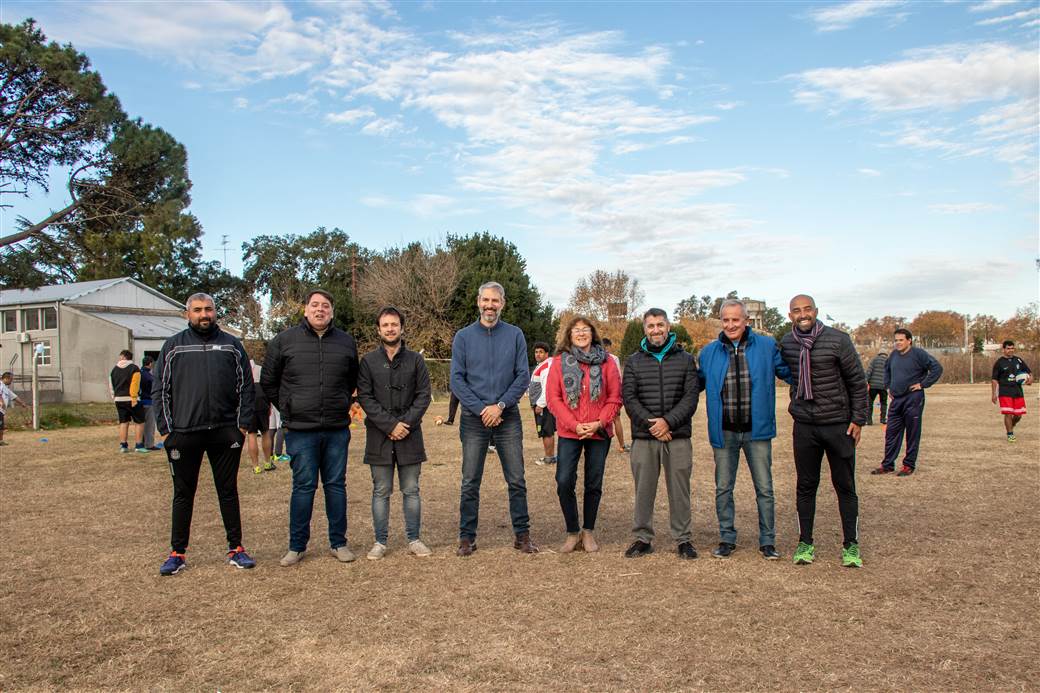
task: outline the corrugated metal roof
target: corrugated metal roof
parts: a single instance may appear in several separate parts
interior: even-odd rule
[[[185,329],[189,325],[184,317],[176,316],[163,316],[100,312],[90,312],[91,315],[130,329],[134,338],[167,338]]]
[[[44,302],[64,301],[125,281],[129,278],[123,278],[107,279],[46,286],[35,289],[6,289],[0,290],[0,305],[7,305]]]

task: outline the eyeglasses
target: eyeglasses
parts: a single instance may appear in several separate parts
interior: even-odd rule
[[[593,331],[589,328],[579,328],[575,327],[577,328],[572,328],[571,333],[574,334],[589,334]]]

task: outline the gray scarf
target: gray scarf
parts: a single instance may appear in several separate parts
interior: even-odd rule
[[[584,376],[580,363],[589,364],[590,398],[593,402],[598,400],[602,389],[602,370],[601,365],[608,356],[602,346],[598,344],[592,344],[590,349],[587,353],[576,347],[572,347],[570,351],[560,355],[564,389],[566,394],[568,406],[572,409],[576,409],[580,400],[582,383]]]

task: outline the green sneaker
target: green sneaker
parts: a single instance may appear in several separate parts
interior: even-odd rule
[[[842,566],[845,567],[860,568],[863,564],[860,554],[858,543],[852,543],[847,548],[843,548],[842,553]]]
[[[806,565],[814,563],[815,548],[814,545],[801,542],[800,541],[794,555],[793,560],[796,565]]]

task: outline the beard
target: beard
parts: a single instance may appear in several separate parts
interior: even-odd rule
[[[380,336],[381,343],[387,346],[396,346],[401,343],[402,339],[402,335],[398,335],[392,339],[390,339]]]

